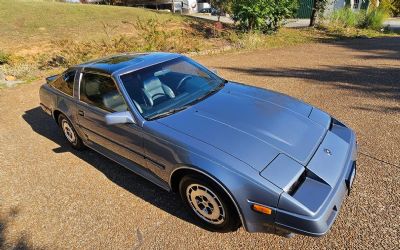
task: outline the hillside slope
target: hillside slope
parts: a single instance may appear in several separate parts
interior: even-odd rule
[[[139,17],[141,20],[156,19],[159,21],[175,27],[189,29],[191,23],[199,21],[187,17],[137,8],[113,6],[80,4],[73,4],[53,2],[28,0],[0,0],[0,48],[14,52],[25,49],[43,48],[49,45],[51,41],[63,39],[69,39],[77,41],[85,41],[110,36],[135,33],[135,28],[133,24]]]

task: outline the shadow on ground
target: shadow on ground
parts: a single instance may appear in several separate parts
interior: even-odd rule
[[[20,236],[18,238],[15,242],[11,242],[7,241],[5,234],[5,232],[7,229],[8,224],[18,216],[19,210],[17,207],[12,207],[6,212],[0,212],[0,249],[11,249],[18,250],[33,249],[32,245],[29,242],[26,236],[23,234]]]
[[[351,49],[357,51],[367,52],[369,54],[360,56],[360,58],[365,59],[383,59],[396,60],[400,60],[400,37],[398,36],[396,37],[386,37],[366,39],[344,39],[336,41],[334,44],[340,46]]]
[[[58,148],[52,149],[56,153],[70,152],[72,153],[92,166],[103,173],[107,178],[136,196],[176,217],[196,225],[198,224],[192,219],[186,211],[180,198],[177,194],[171,192],[167,192],[143,178],[137,175],[105,157],[89,149],[78,151],[71,147],[64,137],[61,131],[53,119],[42,111],[41,107],[36,107],[36,108],[26,111],[22,117],[32,128],[37,133],[58,144]]]
[[[352,90],[374,96],[379,97],[400,99],[400,72],[399,68],[383,68],[373,67],[351,66],[334,66],[336,67],[328,66],[316,69],[304,68],[279,68],[275,69],[261,68],[239,68],[225,67],[222,69],[259,76],[290,78],[296,78],[313,80],[313,83],[328,84],[344,89]]]
[[[384,65],[382,64],[374,66],[359,66],[355,65],[351,66],[325,66],[323,65],[319,68],[303,68],[299,67],[281,68],[247,68],[225,67],[221,68],[231,71],[251,75],[284,78],[293,78],[313,80],[309,83],[318,84],[330,85],[337,88],[350,90],[358,94],[364,94],[371,97],[392,99],[395,100],[400,100],[400,37],[385,37],[387,38],[365,39],[350,39],[332,42],[332,45],[348,48],[360,53],[355,53],[354,57],[367,60],[380,59],[385,59],[393,61]],[[381,111],[400,112],[400,107],[379,107],[372,107],[372,111]],[[398,62],[398,66],[394,65]]]

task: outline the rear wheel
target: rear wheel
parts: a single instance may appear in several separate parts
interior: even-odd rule
[[[76,132],[73,126],[69,120],[62,114],[60,114],[58,118],[58,123],[60,126],[64,134],[64,135],[73,148],[80,150],[84,148],[84,145],[81,139],[77,133]]]
[[[211,231],[222,232],[230,232],[236,230],[239,225],[238,217],[232,203],[225,193],[215,184],[211,181],[194,175],[190,175],[182,178],[179,187],[180,194],[183,201],[190,212],[203,227]]]

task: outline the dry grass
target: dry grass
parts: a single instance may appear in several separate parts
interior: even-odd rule
[[[3,48],[12,51],[26,50],[22,52],[28,53],[35,48],[41,48],[51,46],[51,41],[63,39],[69,39],[77,41],[86,41],[92,39],[100,39],[106,37],[105,31],[109,35],[125,34],[128,35],[133,32],[129,24],[139,17],[144,20],[149,19],[156,19],[162,21],[166,21],[177,22],[183,25],[185,21],[184,17],[142,9],[113,6],[70,4],[66,3],[16,0],[11,1],[7,0],[0,0],[0,39],[0,43]],[[104,23],[111,29],[104,31]]]
[[[330,39],[327,35],[320,31],[315,29],[296,29],[282,28],[277,32],[273,34],[269,35],[265,35],[257,32],[251,33],[244,33],[230,32],[227,38],[236,48],[243,49],[251,50],[256,49],[263,49],[284,47],[296,45],[306,43],[312,42],[316,42],[322,39]]]

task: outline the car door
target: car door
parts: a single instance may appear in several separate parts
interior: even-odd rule
[[[96,72],[82,72],[80,77],[79,88],[79,100],[77,104],[77,110],[78,124],[80,129],[83,133],[89,145],[93,144],[96,150],[103,154],[107,150],[112,152],[138,164],[145,167],[146,163],[144,156],[142,128],[134,124],[127,124],[107,125],[105,121],[105,115],[114,112],[127,111],[128,108],[113,79],[108,75]]]

